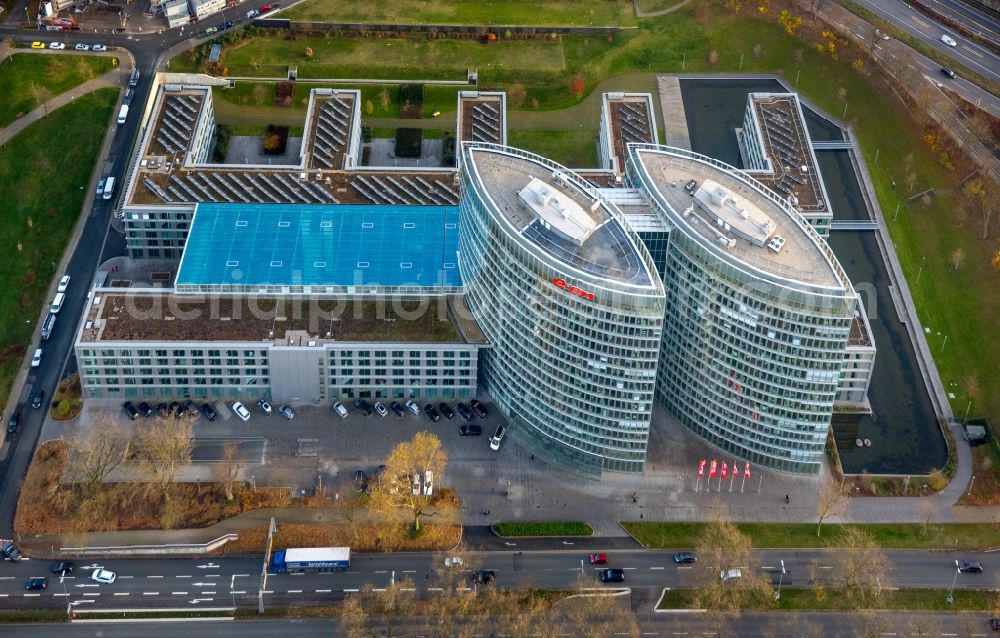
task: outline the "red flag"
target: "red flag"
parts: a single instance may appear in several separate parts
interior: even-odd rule
[[[721,475],[722,479],[727,477],[727,471],[728,467],[726,462],[723,461],[722,466]]]
[[[700,461],[698,468],[698,477],[701,478],[704,474],[706,462],[704,459]]]
[[[744,478],[750,478],[750,465],[748,462],[745,464],[744,473]]]
[[[710,478],[714,478],[716,476],[718,467],[717,460],[713,459],[711,463],[710,468],[709,474]]]

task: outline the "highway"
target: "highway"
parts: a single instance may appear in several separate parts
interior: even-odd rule
[[[7,563],[0,574],[0,608],[62,608],[68,603],[86,604],[90,608],[147,607],[256,606],[262,565],[261,558],[195,560],[145,559],[124,560],[104,559],[80,561],[74,575],[63,578],[49,574],[50,561],[27,559],[15,564]],[[420,593],[439,591],[451,583],[473,590],[472,573],[480,569],[494,569],[498,588],[573,588],[581,576],[595,587],[622,587],[621,583],[602,585],[596,573],[604,567],[590,565],[584,550],[553,551],[499,551],[462,553],[464,563],[459,569],[445,567],[442,553],[355,554],[348,572],[292,574],[268,574],[265,592],[266,606],[315,605],[335,601],[370,584],[377,589],[408,578]],[[984,574],[958,574],[955,589],[988,589],[996,586],[991,568],[1000,563],[988,554],[914,551],[891,551],[886,554],[894,567],[888,581],[895,587],[948,589],[956,573],[955,559],[981,560]],[[673,551],[617,550],[608,552],[609,566],[624,569],[628,588],[658,592],[664,588],[691,588],[718,574],[719,566],[705,564],[679,565],[673,562]],[[783,560],[786,571],[781,584],[788,586],[809,586],[810,565],[815,562],[821,573],[835,566],[826,550],[767,550],[756,553],[760,570],[779,572]],[[98,567],[116,572],[118,578],[111,586],[90,581],[90,571]],[[25,591],[24,584],[29,577],[49,575],[50,585],[47,591]]]
[[[996,46],[1000,47],[1000,21],[996,18],[975,7],[958,0],[916,0],[916,4],[922,5],[939,14],[958,23],[965,25],[969,32]]]

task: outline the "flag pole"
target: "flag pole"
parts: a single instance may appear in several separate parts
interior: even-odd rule
[[[745,475],[744,473],[744,477],[742,479],[741,484],[741,488],[740,493],[743,493],[746,479]]]
[[[729,488],[729,492],[732,493],[733,485],[736,471],[734,469],[734,471],[731,475],[731,480]],[[737,467],[734,463],[734,468]]]

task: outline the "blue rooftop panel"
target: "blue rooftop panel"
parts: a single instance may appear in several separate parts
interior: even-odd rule
[[[180,285],[221,284],[259,285],[404,286],[461,286],[457,260],[459,208],[454,206],[216,204],[203,203],[198,205],[188,237],[176,283]]]

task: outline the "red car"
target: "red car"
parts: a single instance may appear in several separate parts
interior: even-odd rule
[[[264,14],[272,10],[273,6],[272,4],[267,4],[259,7],[258,10],[260,14]]]
[[[589,559],[590,564],[595,565],[605,565],[608,563],[608,559],[607,554],[603,553],[599,553],[595,554],[590,554]]]

